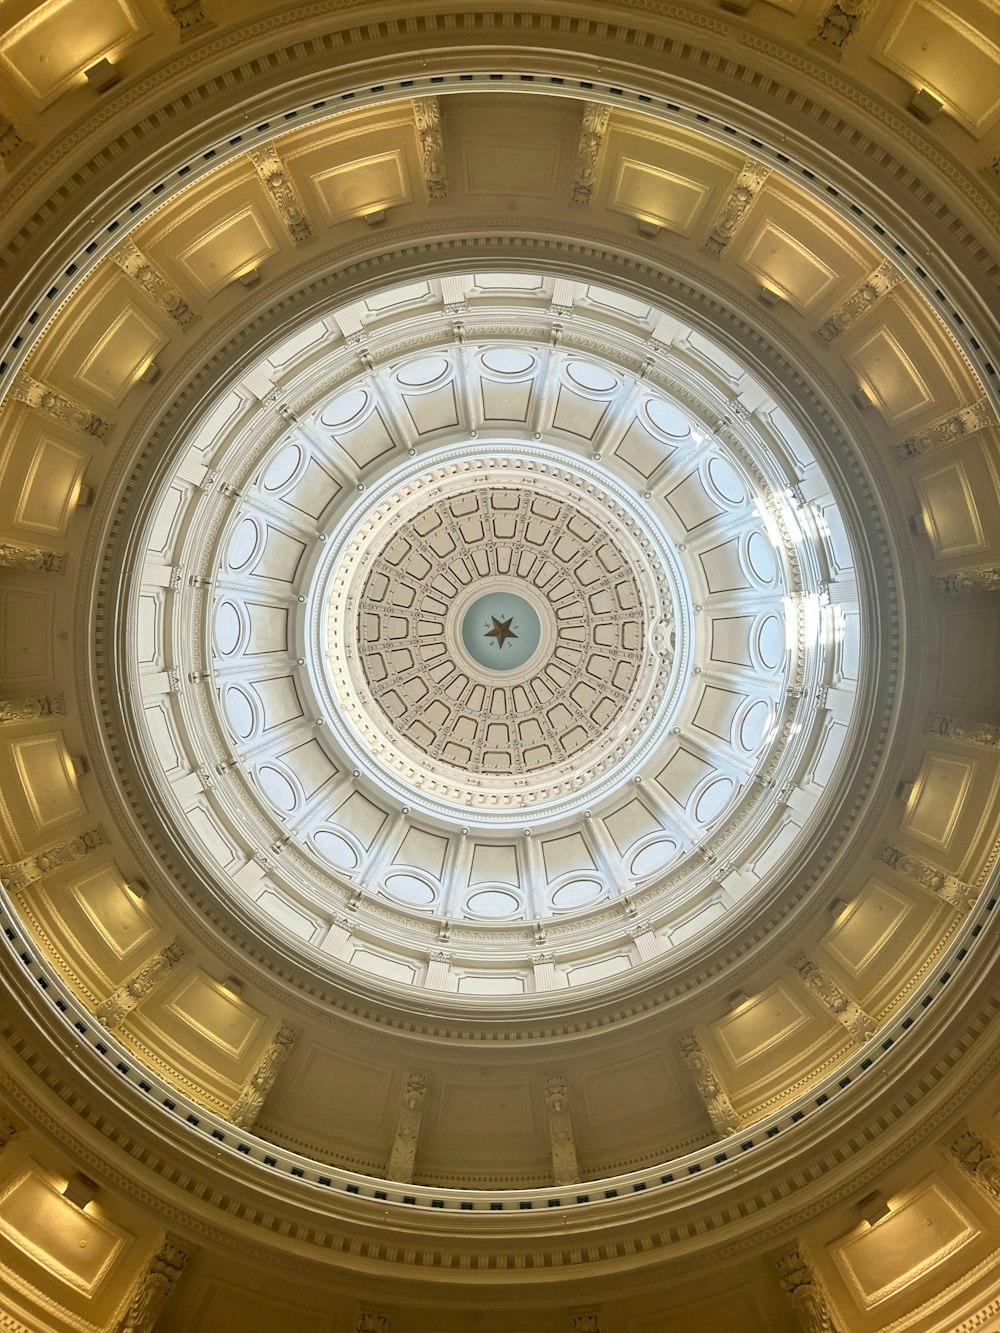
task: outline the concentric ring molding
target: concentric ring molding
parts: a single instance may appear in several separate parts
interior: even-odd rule
[[[750,376],[728,391],[757,401],[756,424],[744,429],[737,409],[723,430],[709,431],[721,414],[710,402],[693,419],[690,383],[720,381],[727,357],[693,334],[653,361],[643,382],[614,353],[628,305],[601,287],[580,300],[588,352],[533,349],[535,373],[521,377],[521,423],[512,437],[510,416],[466,418],[456,404],[489,399],[482,361],[510,322],[502,276],[481,287],[465,279],[484,322],[459,350],[432,288],[419,311],[406,291],[401,310],[409,354],[394,353],[391,295],[379,296],[387,373],[338,375],[332,399],[325,359],[305,349],[293,425],[246,455],[255,428],[239,393],[230,392],[232,444],[195,432],[165,491],[168,509],[150,517],[162,547],[132,561],[148,580],[132,614],[167,627],[180,652],[172,664],[168,640],[144,640],[130,671],[153,727],[139,751],[164,756],[163,735],[208,722],[207,740],[187,742],[188,762],[174,773],[188,811],[229,813],[227,830],[217,840],[241,894],[257,902],[257,915],[383,979],[467,994],[514,996],[611,979],[694,937],[760,891],[753,864],[821,822],[811,811],[851,733],[856,667],[844,668],[846,644],[857,654],[861,631],[854,569],[825,542],[814,515],[834,504],[827,480],[792,421]],[[351,539],[339,515],[357,511],[361,525],[397,489],[411,501],[452,455],[464,469],[511,451],[541,473],[570,466],[593,499],[602,493],[652,526],[641,544],[672,566],[671,583],[683,591],[674,688],[684,687],[644,740],[616,746],[625,767],[544,811],[460,809],[366,761],[326,681],[325,586]],[[442,363],[438,403],[422,391],[420,412],[452,412],[421,436],[409,404],[407,375],[433,351]],[[563,366],[604,364],[608,387],[569,405]],[[285,626],[272,668],[252,648],[250,604],[261,624]],[[528,966],[540,929],[565,955],[551,972]],[[220,634],[203,589],[214,583],[225,651],[210,664],[199,646]],[[807,793],[767,815],[770,791],[803,781]],[[506,909],[507,920],[483,931],[472,898]],[[209,671],[207,695],[170,697],[170,681],[200,683]],[[561,387],[548,395],[550,447],[535,439],[548,381]],[[267,738],[265,695],[290,715]],[[646,342],[658,313],[649,308],[632,341]],[[574,420],[573,410],[600,414],[600,434]],[[315,325],[315,347],[328,344],[334,315]],[[184,538],[165,559],[161,537],[173,530]],[[207,792],[183,773],[213,772]],[[453,456],[443,442],[480,437]],[[453,958],[434,959],[443,929]],[[817,508],[798,498],[804,475]],[[577,923],[565,899],[591,910]],[[815,690],[823,690],[824,712],[808,706]],[[172,783],[161,784],[160,800],[176,801]],[[177,566],[202,571],[184,583]],[[335,919],[352,910],[349,931]]]

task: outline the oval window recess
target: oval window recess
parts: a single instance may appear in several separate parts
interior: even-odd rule
[[[248,739],[254,732],[256,725],[255,713],[249,697],[244,691],[236,687],[232,687],[226,692],[225,701],[225,709],[228,720],[236,735],[243,740]]]
[[[637,878],[643,878],[665,867],[673,858],[676,851],[676,844],[669,840],[660,839],[640,850],[633,858],[629,868],[632,875]]]
[[[727,803],[735,787],[733,780],[727,777],[721,777],[709,783],[701,794],[696,803],[694,812],[696,820],[700,823],[705,824],[716,818],[722,811]]]
[[[770,707],[765,700],[757,700],[747,709],[739,726],[739,742],[742,748],[749,752],[755,751],[760,745],[766,732],[770,718]]]
[[[444,357],[431,357],[411,362],[399,369],[396,374],[396,379],[402,386],[416,388],[429,386],[442,378],[448,372],[450,363]]]
[[[746,499],[746,492],[737,472],[726,460],[714,456],[707,464],[708,478],[713,489],[723,502],[730,505],[738,505]]]
[[[234,652],[239,644],[243,628],[241,616],[236,606],[230,602],[222,602],[217,608],[215,620],[215,637],[217,649],[221,655],[226,656]]]
[[[686,417],[677,409],[658,399],[648,399],[645,405],[645,414],[650,424],[661,434],[676,440],[686,439],[690,434],[690,425]]]
[[[344,426],[357,418],[365,409],[369,401],[369,394],[365,389],[357,388],[337,398],[324,409],[320,416],[320,420],[323,425],[334,427]]]
[[[263,483],[265,490],[276,491],[281,489],[289,483],[296,472],[302,459],[302,453],[298,446],[290,445],[281,451],[265,472]]]
[[[486,890],[472,894],[466,902],[466,911],[481,917],[504,917],[512,915],[520,910],[520,900],[512,894],[496,890]]]
[[[355,850],[349,842],[339,834],[330,830],[319,830],[314,834],[313,841],[317,848],[324,857],[336,867],[349,870],[355,868],[358,864],[359,859]]]
[[[760,624],[757,631],[757,649],[761,662],[767,669],[776,670],[782,661],[785,647],[785,632],[781,621],[776,615],[769,615]]]
[[[607,393],[618,387],[618,379],[603,367],[590,362],[580,361],[574,361],[569,364],[566,369],[567,376],[576,386],[592,392]]]
[[[562,911],[577,909],[587,906],[598,900],[603,895],[603,887],[599,882],[590,880],[577,880],[563,885],[552,894],[552,905],[555,910]]]
[[[249,565],[261,540],[260,530],[255,522],[245,517],[237,526],[230,540],[227,559],[231,569],[240,570]]]
[[[292,785],[282,773],[269,765],[262,765],[258,771],[258,779],[265,794],[274,806],[281,811],[288,812],[294,810],[297,802],[296,794]]]
[[[389,896],[402,903],[416,907],[427,907],[433,904],[436,895],[432,887],[415,876],[404,874],[391,874],[385,881],[385,890]]]
[[[746,558],[751,572],[760,584],[771,585],[774,581],[776,573],[776,565],[772,547],[765,537],[759,532],[753,532],[749,536],[746,547]]]
[[[494,348],[482,353],[481,364],[490,372],[501,375],[523,375],[535,366],[535,357],[523,349],[515,348]]]

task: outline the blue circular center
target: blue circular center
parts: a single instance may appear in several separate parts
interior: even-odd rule
[[[487,593],[476,599],[465,612],[461,625],[462,643],[473,661],[491,670],[509,671],[523,666],[538,648],[541,636],[541,627],[537,613],[528,601],[515,594],[497,591]]]

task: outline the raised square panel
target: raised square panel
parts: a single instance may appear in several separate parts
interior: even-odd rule
[[[249,204],[243,208],[222,218],[179,252],[178,263],[186,275],[205,296],[211,296],[243,273],[252,270],[279,249],[270,230],[257,208]]]
[[[949,557],[985,550],[986,544],[973,492],[963,463],[957,461],[920,474],[914,479],[930,539],[938,557]]]
[[[780,1044],[787,1044],[796,1032],[808,1024],[810,1016],[797,1002],[785,986],[779,982],[762,992],[738,1010],[712,1025],[712,1031],[731,1066],[736,1069]],[[797,1039],[794,1043],[797,1053],[800,1043]]]
[[[776,1329],[785,1327],[784,1310],[768,1307],[767,1285],[761,1282],[759,1290],[749,1287],[717,1296],[710,1296],[694,1303],[663,1308],[655,1315],[638,1318],[628,1323],[628,1333],[752,1333],[775,1333]]]
[[[482,1085],[453,1082],[443,1085],[439,1104],[438,1127],[441,1133],[458,1137],[503,1137],[532,1135],[535,1128],[529,1087],[523,1083],[486,1083]]]
[[[632,969],[632,960],[627,955],[617,955],[595,962],[571,967],[567,969],[567,981],[569,986],[574,987],[620,974]]]
[[[424,870],[436,878],[441,877],[449,843],[449,838],[417,828],[409,828],[396,854],[393,863]]]
[[[44,830],[82,813],[86,808],[81,798],[61,732],[49,735],[28,737],[11,745],[16,768],[30,809],[39,830]]]
[[[166,1011],[174,1016],[204,1039],[236,1060],[242,1058],[260,1029],[263,1019],[259,1013],[200,970],[195,970],[183,979],[164,1006]]]
[[[459,975],[457,985],[458,993],[482,995],[509,995],[525,993],[525,980],[522,976],[509,974],[482,974],[468,973]]]
[[[0,675],[8,679],[22,681],[45,679],[51,677],[53,671],[52,646],[55,597],[53,592],[46,590],[24,590],[8,588],[0,590]]]
[[[544,138],[516,138],[503,134],[472,134],[463,138],[462,159],[466,192],[471,195],[492,195],[509,188],[521,195],[543,198],[553,198],[559,171],[561,145],[558,141]]]
[[[346,1057],[342,1051],[333,1051],[323,1047],[312,1047],[308,1053],[289,1094],[307,1097],[346,1114],[381,1121],[385,1115],[392,1081],[392,1071],[387,1067]]]
[[[623,854],[639,839],[648,835],[663,832],[663,827],[660,822],[643,801],[634,798],[604,817],[604,823],[618,851]]]
[[[976,1237],[980,1231],[955,1197],[936,1181],[929,1181],[902,1202],[891,1201],[891,1212],[872,1226],[865,1226],[832,1248],[833,1258],[853,1292],[865,1307],[871,1307],[914,1285]]]
[[[587,1119],[595,1126],[620,1120],[661,1114],[668,1106],[684,1099],[664,1059],[659,1055],[618,1062],[604,1068],[588,1070],[582,1075],[581,1084]]]
[[[310,941],[319,929],[318,922],[297,907],[275,889],[266,889],[257,900],[257,904],[261,911],[298,938]]]
[[[187,1333],[257,1333],[287,1333],[290,1328],[317,1333],[332,1333],[333,1329],[344,1327],[338,1317],[323,1308],[301,1305],[290,1299],[287,1289],[266,1295],[229,1282],[210,1279],[185,1327]]]
[[[412,966],[373,950],[357,949],[351,954],[350,963],[366,972],[406,985],[413,984],[416,976],[416,969]]]
[[[871,391],[880,409],[891,424],[903,421],[917,413],[932,401],[928,387],[911,358],[888,329],[882,328],[871,335],[865,342],[854,348],[848,359],[856,371],[863,387]]]
[[[913,88],[928,88],[943,102],[947,112],[975,137],[980,139],[995,122],[1000,111],[1000,47],[990,37],[999,33],[996,6],[974,0],[959,0],[950,7],[932,0],[916,0],[895,13],[892,24],[872,53],[874,58],[902,77]]]
[[[118,962],[137,950],[142,950],[159,932],[159,928],[149,915],[140,901],[135,898],[112,867],[104,866],[96,871],[73,882],[66,892],[96,931]]]
[[[655,778],[657,784],[681,806],[686,807],[696,787],[715,770],[713,765],[692,751],[681,746]]]
[[[104,56],[112,58],[149,30],[138,9],[126,0],[51,0],[37,7],[26,17],[9,28],[0,39],[0,62],[16,83],[39,104],[47,104],[76,84],[84,83],[83,71]]]
[[[186,810],[187,820],[193,832],[200,840],[203,847],[222,868],[229,868],[237,858],[233,847],[219,831],[219,821],[215,812],[204,809],[200,803]]]
[[[411,202],[412,196],[402,150],[392,150],[330,168],[313,176],[313,184],[327,222],[333,224],[371,212]]]
[[[56,1183],[33,1164],[8,1185],[0,1196],[0,1236],[44,1270],[49,1277],[66,1284],[87,1297],[94,1296],[129,1243],[131,1237],[102,1216],[80,1209],[65,1199]]]
[[[167,338],[158,326],[134,307],[129,306],[120,311],[108,324],[73,376],[78,384],[109,403],[118,404],[166,343]]]
[[[592,871],[597,868],[592,855],[582,836],[578,833],[572,833],[564,836],[544,839],[540,839],[541,848],[547,881],[555,880],[566,874],[576,871]]]
[[[997,661],[1000,657],[1000,614],[992,608],[946,609],[941,612],[939,643],[938,685],[942,698],[960,704],[970,704],[988,707],[1000,700],[1000,672],[983,670],[984,663]]]
[[[88,461],[88,455],[62,441],[42,435],[27,470],[13,519],[15,525],[28,530],[60,536],[64,535],[78,494],[79,484]]]
[[[698,181],[680,176],[657,166],[623,157],[619,163],[608,203],[609,210],[650,221],[685,236],[691,234],[709,195],[709,187]]]
[[[827,951],[847,973],[857,976],[882,952],[897,956],[899,948],[892,945],[893,938],[913,909],[910,901],[883,883],[872,879],[824,938],[823,944]],[[907,931],[901,947],[906,947],[911,940]],[[888,971],[887,965],[880,963],[880,972]]]
[[[802,314],[813,308],[837,281],[838,273],[805,243],[769,221],[765,221],[758,229],[740,256],[739,265],[782,296]]]
[[[901,826],[914,837],[940,848],[947,848],[961,815],[976,765],[971,761],[930,751],[925,758],[907,806]]]

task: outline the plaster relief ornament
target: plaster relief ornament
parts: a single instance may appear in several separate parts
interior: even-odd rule
[[[521,288],[516,311],[480,310],[474,275],[451,274],[434,294],[434,311],[465,300],[471,312],[462,345],[452,324],[429,345],[411,333],[390,354],[376,329],[345,349],[342,373],[312,401],[296,400],[248,465],[218,449],[201,481],[190,500],[203,511],[204,541],[163,568],[172,605],[191,631],[174,642],[169,666],[194,708],[209,712],[213,734],[195,747],[183,779],[158,783],[168,807],[197,795],[226,842],[243,850],[226,884],[309,939],[326,938],[339,967],[373,966],[431,992],[474,990],[465,968],[513,956],[504,985],[527,997],[563,986],[584,959],[610,961],[607,977],[654,966],[672,950],[670,926],[718,893],[718,877],[756,893],[740,829],[763,847],[782,816],[773,796],[789,796],[815,738],[799,704],[816,699],[832,643],[823,640],[818,581],[803,553],[785,461],[743,441],[758,419],[735,397],[725,404],[726,435],[694,422],[689,390],[668,397],[641,356],[615,359],[621,329],[605,335],[593,310],[584,336],[570,320],[559,343],[550,340],[552,302],[576,307],[572,281],[538,289],[539,338]],[[705,1088],[719,1134],[739,1123],[721,1088]],[[234,1111],[253,1122],[264,1098],[255,1084]],[[367,329],[349,306],[335,315],[348,338]],[[288,675],[259,674],[272,650],[288,657]],[[372,431],[397,446],[359,463]],[[456,959],[429,957],[429,944],[450,939]],[[531,958],[549,940],[558,944],[559,964]],[[418,440],[421,419],[455,421]],[[644,482],[666,464],[678,486]],[[642,345],[667,317],[644,316]],[[397,1155],[400,1175],[410,1172],[405,1131]],[[554,1125],[554,1144],[566,1146],[569,1118]]]

